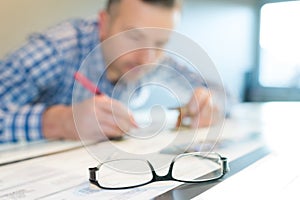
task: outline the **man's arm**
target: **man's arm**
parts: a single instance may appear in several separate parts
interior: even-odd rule
[[[36,140],[43,138],[42,129],[42,116],[47,104],[38,101],[41,95],[46,91],[44,87],[48,83],[58,81],[60,76],[60,63],[59,54],[43,39],[30,40],[30,41],[18,50],[6,58],[0,65],[0,100],[0,142],[16,142],[20,140],[25,140],[29,141]]]
[[[63,72],[64,67],[61,63],[61,56],[53,47],[49,46],[49,42],[42,39],[35,39],[24,46],[9,57],[0,65],[0,84],[0,142],[16,142],[20,140],[28,140],[26,141],[38,140],[45,137],[51,139],[79,139],[78,131],[84,139],[106,139],[103,137],[119,137],[134,126],[130,114],[125,106],[118,102],[105,96],[102,97],[98,96],[79,103],[73,106],[60,103],[60,99],[56,99],[55,105],[52,102],[53,95],[64,96],[64,94],[59,95],[52,91],[57,92],[59,88],[64,87],[60,82]],[[73,74],[68,74],[64,78],[72,79],[70,82],[74,81]],[[70,95],[69,100],[72,100]]]
[[[104,95],[96,96],[79,103],[72,106],[57,105],[49,108],[44,112],[43,119],[43,132],[45,137],[51,139],[77,139],[97,141],[105,140],[109,138],[113,138],[120,137],[131,129],[137,127],[133,120],[132,115],[126,107],[121,103]]]

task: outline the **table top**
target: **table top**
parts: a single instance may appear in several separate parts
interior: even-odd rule
[[[113,146],[124,151],[138,151],[152,147],[159,142],[169,141],[173,133],[162,134],[159,139],[139,144],[129,139],[122,141],[110,141],[83,147],[77,142],[65,141],[48,141],[30,145],[23,144],[11,146],[7,145],[0,147],[0,199],[91,199],[99,197],[103,199],[173,199],[189,199],[195,197],[200,199],[202,195],[206,195],[210,192],[220,196],[224,193],[216,188],[226,185],[235,185],[231,181],[247,167],[253,165],[264,158],[272,154],[280,157],[293,158],[298,148],[298,121],[297,117],[300,112],[300,102],[272,102],[270,103],[243,103],[234,106],[230,118],[226,120],[221,132],[218,136],[218,140],[212,144],[208,134],[211,130],[205,129],[196,133],[202,136],[196,139],[202,146],[207,143],[213,148],[209,149],[229,158],[231,171],[221,180],[204,184],[184,184],[171,181],[155,183],[134,189],[114,191],[96,189],[88,183],[88,167],[96,166],[99,160],[96,152],[101,151],[102,154],[112,155],[114,150],[108,150]],[[158,150],[154,160],[169,162],[178,152],[168,144],[164,151]],[[191,145],[190,150],[197,150],[197,143]],[[141,153],[140,157],[145,157],[146,154]],[[186,131],[179,136],[185,134],[190,134]]]

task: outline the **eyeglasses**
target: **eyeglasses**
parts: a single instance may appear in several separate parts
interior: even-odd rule
[[[163,176],[158,176],[154,169],[153,165],[148,160],[134,159],[118,159],[105,162],[98,165],[97,167],[89,168],[89,172],[90,176],[89,181],[100,188],[105,189],[127,189],[141,186],[159,181],[168,181],[172,180],[187,183],[201,183],[216,180],[222,178],[229,170],[229,165],[227,161],[227,158],[223,157],[216,153],[193,152],[193,153],[180,154],[173,159],[171,163],[167,174]]]

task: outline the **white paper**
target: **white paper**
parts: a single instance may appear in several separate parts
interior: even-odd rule
[[[108,199],[137,199],[146,197],[148,198],[165,192],[182,183],[172,182],[165,182],[155,183],[148,186],[126,190],[103,190],[90,185],[88,181],[88,168],[96,166],[97,162],[83,149],[80,149],[72,151],[26,161],[1,167],[0,170],[0,199],[91,199],[95,198]]]
[[[5,144],[1,144],[0,147],[0,164],[15,162],[16,161],[30,158],[53,153],[57,153],[66,150],[76,148],[82,146],[81,142],[79,141],[60,141],[42,140],[42,141],[27,143]]]
[[[90,150],[96,149],[99,154],[109,155],[105,158],[110,159],[119,156],[113,154],[116,152],[110,152],[112,145],[127,152],[140,153],[142,156],[148,152],[152,152],[157,153],[156,159],[162,159],[168,164],[176,154],[161,154],[160,149],[172,143],[172,140],[177,137],[182,144],[186,144],[188,139],[193,136],[194,142],[207,141],[209,129],[195,130],[183,130],[175,133],[168,130],[161,132],[150,139],[142,140],[132,137],[126,137],[121,141],[109,141],[83,148],[21,162],[0,167],[0,199],[69,199],[147,199],[152,198],[174,188],[182,183],[170,181],[155,183],[145,186],[128,190],[104,190],[93,187],[91,187],[88,181],[88,168],[97,166],[98,162],[93,158]],[[60,142],[56,143],[55,142],[40,146],[31,147],[34,150],[7,151],[5,155],[1,153],[1,159],[5,160],[6,156],[10,156],[8,160],[15,160],[20,158],[39,154],[42,152],[51,152],[76,146],[76,143],[63,143],[60,147]],[[229,161],[239,157],[259,147],[262,144],[255,141],[246,144],[236,145],[214,150],[229,158]],[[226,140],[241,141],[247,138],[247,134],[253,130],[249,125],[248,128],[241,125],[240,132],[238,125],[229,122],[224,128],[221,136],[220,141]],[[159,171],[159,175],[166,175],[166,170]]]

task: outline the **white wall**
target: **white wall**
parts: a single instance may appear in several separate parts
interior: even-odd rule
[[[183,11],[183,18],[179,27],[178,30],[191,38],[207,51],[208,54],[214,62],[221,75],[225,83],[228,87],[231,93],[239,99],[242,94],[244,72],[249,68],[254,66],[255,59],[255,24],[256,0],[185,0]]]
[[[5,55],[18,47],[23,43],[30,33],[43,30],[51,25],[53,25],[65,19],[73,17],[88,16],[96,14],[99,9],[103,6],[106,1],[104,0],[0,0],[0,60]]]

